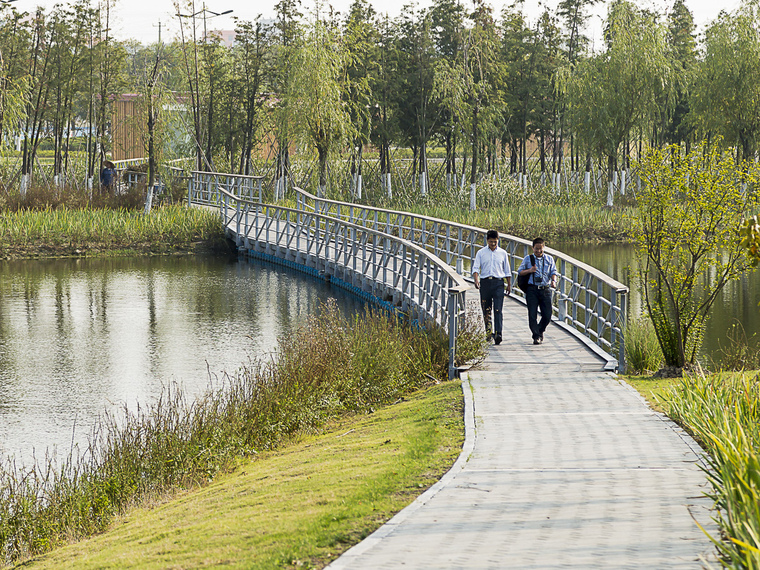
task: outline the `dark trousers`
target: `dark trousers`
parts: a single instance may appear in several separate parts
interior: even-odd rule
[[[502,313],[505,290],[503,279],[480,279],[480,294],[481,306],[484,318],[486,333],[490,335],[492,331],[491,318],[491,312],[493,307],[493,334],[502,335],[502,323],[503,317]]]
[[[533,285],[529,285],[525,293],[525,297],[528,310],[528,322],[534,341],[544,335],[543,334],[551,320],[552,312],[552,293],[550,288],[540,289]],[[537,317],[539,306],[541,311],[541,320],[537,323]]]

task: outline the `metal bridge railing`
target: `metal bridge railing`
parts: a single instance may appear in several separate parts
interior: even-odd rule
[[[560,324],[584,337],[615,361],[620,372],[625,372],[625,340],[624,333],[629,288],[600,271],[562,252],[546,247],[545,251],[555,258],[560,276],[553,302],[553,312]],[[477,250],[485,245],[485,229],[465,225],[413,213],[389,210],[319,198],[295,186],[297,211],[319,214],[404,240],[423,248],[461,275],[471,277],[470,272]],[[198,203],[220,205],[222,198],[221,188],[235,188],[237,175],[194,172],[189,188]],[[513,272],[512,284],[516,285],[516,271],[524,257],[532,252],[532,242],[507,234],[500,234],[500,245],[508,252]],[[525,295],[514,286],[512,291],[520,297]]]
[[[465,293],[470,287],[463,277],[425,249],[404,239],[329,216],[267,204],[238,196],[217,183],[224,175],[194,172],[189,197],[189,204],[219,205],[227,232],[233,234],[239,246],[253,252],[263,253],[317,272],[321,275],[368,293],[398,308],[405,314],[421,323],[432,323],[445,331],[449,338],[449,378],[456,376],[455,360],[457,331],[465,316]]]
[[[222,190],[241,198],[262,201],[262,184],[263,176],[257,176],[199,171],[191,171],[188,186],[188,205],[193,203],[214,206],[220,206],[222,202]]]
[[[617,367],[620,372],[625,372],[625,343],[624,332],[629,288],[600,271],[562,252],[546,247],[545,251],[555,258],[559,275],[557,290],[553,300],[553,311],[558,320],[587,338],[607,354],[617,360]],[[401,238],[425,248],[461,274],[469,277],[477,250],[485,245],[486,230],[449,221],[412,213],[383,209],[319,198],[295,186],[297,209],[321,214]],[[500,245],[508,252],[513,273],[512,282],[516,286],[516,272],[524,257],[532,252],[532,242],[506,234],[500,234]],[[524,293],[514,286],[512,291],[524,298]]]

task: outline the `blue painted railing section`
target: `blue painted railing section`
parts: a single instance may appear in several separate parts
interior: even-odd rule
[[[443,329],[449,336],[449,377],[455,377],[456,336],[460,321],[465,317],[465,291],[471,287],[463,277],[429,251],[407,240],[337,218],[307,211],[266,204],[236,195],[221,185],[210,183],[208,173],[193,173],[188,195],[189,203],[219,207],[228,232],[250,256],[280,263],[321,277],[389,310],[399,312],[422,324],[430,323]]]
[[[600,271],[559,251],[546,247],[545,251],[555,258],[560,277],[553,303],[553,311],[558,320],[586,337],[617,361],[618,371],[625,372],[625,345],[624,332],[629,288]],[[297,209],[316,212],[397,236],[417,244],[433,253],[461,274],[469,277],[476,253],[485,243],[486,230],[449,221],[412,213],[383,209],[319,198],[296,187]],[[500,246],[507,250],[513,272],[512,284],[516,284],[516,271],[525,256],[532,253],[532,242],[506,234],[500,234]],[[523,292],[513,286],[514,294],[525,297]]]
[[[460,275],[469,277],[476,252],[485,244],[485,229],[421,215],[319,198],[298,188],[294,188],[296,195],[296,211],[337,220],[356,228],[362,228],[377,234],[392,237],[417,246],[429,253]],[[547,246],[544,250],[555,258],[560,277],[553,303],[554,315],[560,323],[588,339],[616,361],[618,370],[625,372],[625,343],[624,332],[627,307],[628,287],[594,268]],[[235,197],[236,175],[214,173],[194,172],[189,187],[189,202],[220,206],[226,196]],[[516,284],[516,271],[523,258],[532,252],[532,242],[507,234],[500,234],[500,245],[508,252],[513,272],[512,284]],[[519,296],[525,296],[514,286],[512,291]]]

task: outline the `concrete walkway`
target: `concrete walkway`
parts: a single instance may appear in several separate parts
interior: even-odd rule
[[[709,509],[712,503],[702,495],[707,489],[706,477],[699,467],[701,449],[685,432],[662,415],[652,411],[636,391],[602,369],[603,361],[573,336],[553,324],[546,332],[544,345],[532,345],[524,305],[513,299],[505,300],[505,331],[511,331],[500,346],[491,346],[486,362],[463,378],[466,412],[466,442],[457,463],[440,481],[380,529],[328,566],[331,570],[350,569],[613,568],[702,568],[701,558],[715,561],[711,542],[697,526],[695,519],[714,534]]]

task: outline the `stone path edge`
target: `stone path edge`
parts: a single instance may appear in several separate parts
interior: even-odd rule
[[[473,452],[477,435],[475,422],[473,388],[467,374],[461,381],[464,404],[464,420],[465,438],[461,452],[451,469],[440,479],[408,505],[366,538],[346,551],[337,559],[328,565],[325,569],[340,570],[352,566],[355,558],[361,555],[396,530],[397,526],[426,504],[455,477],[461,472]]]

